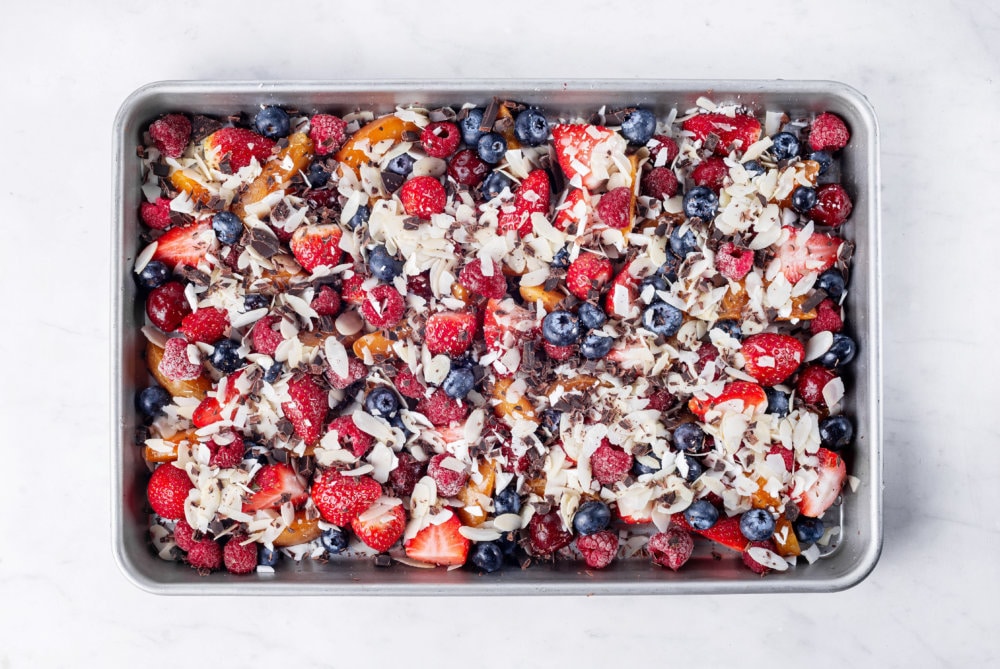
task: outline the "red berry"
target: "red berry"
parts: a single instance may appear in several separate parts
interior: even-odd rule
[[[217,307],[206,307],[187,315],[182,319],[179,329],[190,342],[197,342],[212,343],[223,337],[229,326],[228,312]]]
[[[533,231],[533,224],[531,218],[534,213],[547,214],[551,195],[551,188],[547,171],[540,169],[536,169],[529,173],[519,186],[515,194],[512,208],[505,207],[499,214],[497,228],[501,234],[514,230],[522,237]]]
[[[325,521],[341,527],[348,525],[375,502],[382,494],[381,486],[373,479],[367,476],[353,477],[344,476],[335,470],[326,470],[319,474],[313,484],[311,494],[315,504]]]
[[[715,256],[715,267],[724,276],[735,281],[739,281],[749,273],[754,263],[754,252],[749,249],[739,249],[731,242],[725,242],[719,248]]]
[[[826,402],[823,393],[824,387],[838,375],[820,365],[810,365],[803,369],[799,375],[796,386],[799,397],[807,404],[825,408]]]
[[[334,316],[339,313],[341,306],[341,300],[340,296],[334,289],[324,284],[315,295],[310,305],[320,316]]]
[[[476,152],[470,149],[464,149],[456,154],[449,162],[447,170],[448,174],[458,183],[466,186],[473,187],[481,183],[490,170],[489,166],[479,158]]]
[[[679,152],[679,148],[675,140],[670,137],[663,135],[654,135],[649,145],[653,164],[660,165],[671,165]],[[665,152],[665,160],[662,162],[658,159],[661,152]]]
[[[318,266],[334,267],[338,264],[342,253],[339,245],[341,240],[343,231],[337,224],[326,224],[322,225],[304,225],[295,230],[289,242],[289,246],[296,260],[306,271],[311,273]]]
[[[432,215],[443,213],[448,199],[443,185],[435,178],[431,176],[418,176],[411,179],[404,184],[399,192],[400,199],[407,214],[423,219],[429,219]]]
[[[152,123],[149,129],[150,136],[154,141],[156,148],[167,157],[178,157],[184,152],[191,134],[192,128],[190,120],[182,114],[169,114]]]
[[[289,382],[287,391],[292,400],[284,403],[280,406],[285,415],[293,425],[295,434],[301,438],[308,444],[316,442],[320,437],[325,418],[329,409],[328,402],[328,392],[311,376],[303,376]]]
[[[170,281],[150,291],[146,301],[146,313],[152,323],[157,327],[166,332],[171,332],[177,329],[185,316],[192,311],[184,292],[184,287],[180,282]]]
[[[439,427],[447,426],[456,421],[462,421],[467,415],[469,406],[451,398],[439,387],[428,397],[423,398],[417,403],[416,411],[425,415],[432,424]]]
[[[242,510],[248,514],[258,510],[279,507],[286,502],[290,502],[296,507],[302,506],[308,498],[305,481],[288,465],[282,462],[263,466],[256,474],[251,484],[251,489],[255,490],[244,503]]]
[[[208,220],[185,226],[176,226],[170,229],[160,236],[156,241],[157,246],[152,259],[163,262],[171,268],[186,265],[196,267],[205,259],[205,255],[216,246],[216,238]]]
[[[337,442],[340,447],[346,450],[350,450],[356,457],[363,457],[371,447],[373,442],[372,437],[358,428],[351,416],[340,416],[332,421],[327,428],[328,433],[336,431],[338,435]]]
[[[436,524],[430,524],[423,528],[412,538],[405,542],[405,550],[407,557],[424,562],[441,566],[463,565],[466,561],[469,548],[471,542],[461,534],[460,530],[462,526],[460,521],[456,515],[451,514],[446,521]]]
[[[697,165],[691,172],[691,177],[696,186],[703,186],[709,188],[718,194],[725,184],[725,181],[729,175],[729,170],[722,158],[713,156],[706,159]]]
[[[607,226],[621,230],[631,228],[631,202],[632,194],[630,189],[623,186],[612,190],[601,196],[596,206],[596,210],[601,221]]]
[[[749,552],[749,548],[763,548],[775,553],[775,546],[773,542],[769,540],[767,541],[760,541],[750,542],[742,553],[742,560],[744,564],[755,573],[763,575],[769,572],[770,568],[758,562],[752,558]]]
[[[802,344],[793,336],[773,333],[761,333],[752,335],[744,339],[741,350],[745,360],[744,371],[755,378],[762,386],[773,386],[781,383],[794,373],[805,357],[805,351]]]
[[[401,365],[394,380],[395,387],[403,396],[415,399],[422,399],[426,393],[426,387],[419,381],[414,373],[405,365]]]
[[[444,497],[453,497],[459,493],[469,478],[469,473],[462,463],[448,453],[441,453],[432,457],[428,464],[427,473],[436,483],[439,496]],[[449,459],[463,468],[459,471],[443,466],[442,462]]]
[[[761,133],[761,123],[752,116],[741,114],[731,116],[715,112],[696,115],[685,120],[682,125],[684,130],[693,133],[695,139],[706,141],[710,135],[718,136],[718,142],[715,146],[714,151],[717,155],[727,155],[731,147],[736,147],[739,151],[744,152],[754,143],[760,139]]]
[[[546,353],[552,360],[561,361],[568,359],[572,355],[574,350],[572,346],[557,346],[545,340],[543,346]]]
[[[242,463],[245,451],[245,445],[241,436],[234,432],[230,434],[234,437],[229,443],[222,445],[217,444],[214,439],[209,442],[208,446],[212,453],[209,465],[220,467],[224,469],[237,467]]]
[[[568,290],[581,300],[587,300],[592,292],[599,294],[611,278],[613,270],[610,260],[588,252],[582,252],[570,266],[567,272],[566,281]]]
[[[803,232],[787,226],[788,238],[779,248],[778,255],[785,278],[791,283],[797,283],[806,273],[813,272],[820,273],[832,267],[836,261],[839,249],[844,240],[838,237],[816,232],[811,233],[803,242],[802,238]]]
[[[397,495],[402,496],[411,495],[416,484],[425,474],[428,463],[418,461],[406,451],[399,453],[397,467],[389,473],[389,484]]]
[[[443,312],[431,315],[427,320],[425,328],[425,343],[429,351],[434,355],[444,354],[454,357],[461,356],[470,346],[474,339],[477,321],[475,314],[454,312]]]
[[[221,407],[219,401],[213,397],[205,397],[195,409],[192,415],[192,422],[196,428],[201,428],[219,421],[222,419],[221,412]]]
[[[590,568],[599,569],[607,567],[614,559],[617,553],[618,545],[618,534],[607,529],[593,534],[579,536],[576,541],[577,548],[583,556],[586,563]]]
[[[341,287],[341,291],[342,299],[350,304],[361,305],[365,300],[367,293],[362,286],[366,278],[357,272],[348,277],[343,279]]]
[[[348,357],[348,373],[346,377],[341,376],[334,372],[331,368],[327,367],[326,373],[326,377],[333,388],[341,390],[346,389],[353,384],[368,375],[368,369],[361,360],[355,357]]]
[[[143,221],[148,227],[155,229],[166,229],[171,225],[170,200],[166,198],[157,198],[156,203],[142,202],[140,209],[140,214]]]
[[[843,321],[840,307],[828,298],[823,300],[817,307],[817,313],[815,318],[811,321],[810,326],[812,334],[816,334],[824,331],[835,332],[840,332],[843,326]]]
[[[282,319],[278,316],[274,315],[268,315],[258,320],[254,325],[251,331],[251,345],[255,352],[273,357],[278,346],[284,341],[284,337],[277,328]]]
[[[335,152],[342,144],[346,136],[347,123],[338,117],[327,114],[316,114],[310,120],[309,138],[313,141],[313,149],[317,155],[323,156]]]
[[[810,130],[808,140],[811,147],[814,151],[836,151],[846,146],[850,138],[850,133],[842,119],[831,113],[823,113],[814,120]]]
[[[195,543],[189,550],[187,556],[187,560],[191,567],[201,570],[210,571],[218,569],[223,565],[223,551],[219,544],[211,539],[205,538],[200,541]]]
[[[676,195],[679,189],[679,184],[675,174],[667,167],[655,167],[648,172],[641,180],[641,188],[643,194],[658,200],[671,198]]]
[[[697,351],[698,356],[698,360],[696,368],[700,375],[708,363],[717,361],[719,357],[719,352],[716,346],[709,342],[704,342]],[[717,364],[710,380],[713,381],[718,378],[720,371],[719,365]]]
[[[251,164],[251,160],[255,160],[261,165],[267,162],[271,155],[275,145],[274,141],[248,129],[232,127],[226,127],[217,131],[205,139],[206,157],[213,159],[221,163],[224,157],[228,156],[228,163],[230,171],[234,173]]]
[[[202,369],[200,364],[192,363],[188,355],[188,342],[182,338],[171,338],[166,341],[162,357],[158,365],[158,371],[169,379],[176,381],[184,381],[196,379],[201,375]]]
[[[174,528],[173,537],[176,544],[181,550],[188,551],[196,543],[193,536],[194,532],[193,528],[183,518],[178,520]]]
[[[817,200],[815,205],[809,210],[808,215],[819,223],[833,227],[838,227],[844,223],[851,214],[853,207],[852,201],[844,188],[839,184],[826,184],[817,190]]]
[[[794,465],[794,451],[779,444],[773,444],[768,451],[768,455],[776,454],[782,457],[785,467],[788,472],[792,472]]]
[[[536,514],[532,516],[528,526],[529,538],[529,547],[533,555],[540,556],[547,556],[568,545],[573,540],[573,535],[564,527],[562,519],[558,511],[551,511],[546,514]]]
[[[433,297],[433,294],[430,285],[428,273],[423,273],[407,277],[407,292],[429,300]]]
[[[601,444],[591,456],[590,461],[592,472],[595,479],[603,485],[610,485],[625,480],[632,466],[632,456],[621,449],[612,446],[608,440],[604,439]]]
[[[676,398],[668,390],[662,389],[654,392],[648,396],[649,402],[646,408],[651,410],[664,411],[675,404]]]
[[[387,285],[379,285],[371,290],[362,305],[362,315],[368,324],[377,328],[388,328],[396,325],[403,316],[405,311],[405,303],[402,296],[394,287]]]
[[[654,534],[649,540],[647,548],[654,564],[669,568],[676,571],[688,561],[693,551],[694,545],[693,539],[689,533],[683,530],[671,527],[667,532]]]
[[[492,260],[484,261],[477,258],[467,263],[460,272],[458,280],[461,285],[473,293],[491,299],[501,299],[506,295],[507,289],[506,279],[499,264]],[[493,268],[490,276],[485,276],[483,272],[484,262],[489,262]]]
[[[351,523],[351,527],[354,532],[363,543],[379,552],[383,552],[389,549],[402,535],[406,527],[406,514],[404,508],[401,504],[396,504],[376,517],[368,519],[355,518]]]
[[[449,122],[434,122],[425,127],[421,134],[420,140],[426,153],[431,157],[446,158],[456,150],[461,140],[461,134],[456,124]]]
[[[154,512],[167,520],[177,520],[184,517],[184,503],[190,490],[194,487],[190,480],[186,471],[177,467],[170,463],[161,464],[153,473],[147,487],[147,497]]]
[[[257,544],[253,542],[244,543],[248,538],[240,533],[231,537],[223,549],[223,559],[225,567],[232,574],[247,574],[255,571],[257,563]]]

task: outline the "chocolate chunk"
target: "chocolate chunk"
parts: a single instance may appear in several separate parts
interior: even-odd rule
[[[195,114],[192,119],[192,130],[191,141],[196,143],[200,142],[213,133],[222,127],[223,123],[211,117]]]
[[[405,180],[405,176],[388,171],[382,171],[381,174],[383,185],[388,193],[395,193],[403,184]]]
[[[402,133],[401,136],[402,141],[409,142],[416,142],[420,140],[421,133],[415,131],[407,130]]]
[[[151,167],[153,174],[159,177],[165,177],[169,176],[170,172],[170,167],[165,164],[157,162],[152,164]]]
[[[712,276],[711,281],[712,285],[716,288],[720,288],[724,286],[728,285],[728,279],[720,274],[716,274]]]
[[[432,122],[438,122],[453,121],[457,116],[456,112],[448,106],[429,111],[428,116]]]
[[[194,267],[186,265],[180,265],[174,270],[180,277],[194,284],[201,286],[209,286],[211,279],[210,275]]]
[[[374,562],[375,567],[382,568],[386,568],[391,567],[392,563],[392,559],[390,555],[385,553],[375,555]]]
[[[634,107],[630,107],[626,108],[618,109],[607,113],[605,117],[605,123],[608,125],[621,125],[627,116],[637,108]]]
[[[809,312],[816,308],[822,301],[828,297],[828,295],[824,289],[816,289],[801,305],[802,312]]]
[[[249,245],[256,253],[265,258],[270,258],[279,252],[281,248],[281,244],[274,232],[267,228],[261,227],[255,227],[249,230]]]
[[[486,108],[479,128],[481,132],[491,132],[496,121],[500,105],[500,101],[498,98],[494,97]]]
[[[285,200],[281,200],[272,208],[270,216],[272,221],[279,222],[285,221],[291,213],[290,207],[288,205]]]

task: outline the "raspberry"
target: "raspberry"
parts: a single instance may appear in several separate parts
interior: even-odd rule
[[[592,568],[599,569],[607,567],[614,559],[617,553],[618,545],[618,534],[609,530],[605,530],[591,534],[579,536],[576,541],[577,548],[583,556],[587,565]]]
[[[446,122],[437,122],[429,124],[422,132],[420,140],[426,153],[431,157],[446,158],[456,150],[461,140],[461,134],[458,127],[454,123]]]
[[[603,485],[611,485],[626,478],[632,465],[632,456],[620,449],[612,447],[606,438],[591,456],[590,464],[595,479]]]
[[[466,417],[468,410],[467,405],[448,397],[444,390],[438,388],[429,397],[425,397],[418,402],[416,411],[425,415],[434,426],[446,426],[455,421],[461,421]]]
[[[407,277],[407,292],[428,300],[432,298],[433,294],[430,285],[429,277],[427,273],[424,273]]]
[[[257,546],[254,542],[243,544],[247,539],[246,535],[238,534],[232,536],[223,549],[223,561],[228,572],[235,574],[246,574],[255,571],[257,562]]]
[[[568,359],[573,353],[573,346],[557,346],[545,340],[543,346],[547,355],[552,359],[556,361],[562,361]]]
[[[315,153],[321,156],[335,152],[342,144],[346,136],[347,123],[338,117],[327,114],[316,114],[310,120],[309,138],[312,140]]]
[[[665,135],[654,135],[651,141],[647,144],[650,148],[650,153],[654,164],[661,165],[670,165],[679,153],[679,148],[675,140]],[[665,152],[665,159],[662,163],[658,158],[661,151]]]
[[[618,187],[602,195],[597,204],[596,209],[599,217],[604,224],[610,227],[621,230],[629,228],[631,224],[630,215],[632,193],[628,187]]]
[[[193,380],[200,377],[202,369],[200,364],[192,363],[188,355],[188,342],[182,338],[172,338],[167,340],[162,358],[159,363],[158,370],[169,379],[175,381]]]
[[[355,357],[348,357],[348,374],[345,378],[337,374],[331,369],[327,367],[325,376],[334,389],[344,390],[367,375],[367,368],[361,360]]]
[[[174,530],[173,537],[176,544],[181,550],[188,551],[196,543],[193,537],[194,529],[183,519],[177,521]]]
[[[456,182],[462,185],[473,187],[481,183],[490,171],[490,167],[478,157],[477,153],[470,149],[464,149],[456,154],[448,163],[447,172]]]
[[[657,390],[649,395],[648,398],[649,402],[646,408],[650,410],[664,411],[672,406],[676,402],[676,398],[667,390]]]
[[[744,564],[755,573],[763,575],[769,572],[770,568],[754,560],[749,554],[748,549],[754,547],[767,549],[774,553],[776,547],[771,540],[767,541],[757,541],[749,543],[742,553],[742,559]]]
[[[191,123],[186,116],[179,114],[169,114],[151,124],[149,133],[159,151],[169,157],[178,157],[184,152],[191,134],[192,128]]]
[[[427,466],[427,475],[434,479],[437,486],[438,494],[443,497],[453,497],[459,493],[469,478],[469,473],[466,468],[459,472],[441,465],[446,459],[455,457],[448,453],[441,453],[432,457]]]
[[[187,560],[191,567],[201,570],[210,571],[218,569],[223,565],[223,549],[213,540],[206,538],[196,543],[188,550]]]
[[[528,472],[531,467],[537,453],[534,449],[529,449],[521,456],[517,456],[507,438],[501,443],[501,452],[504,457],[515,474],[522,475]]]
[[[666,167],[655,167],[648,172],[641,180],[642,193],[657,200],[670,198],[677,194],[679,187],[678,181],[672,170]]]
[[[831,113],[823,113],[814,120],[810,130],[808,141],[814,151],[835,151],[845,147],[850,138],[850,133],[842,119]]]
[[[149,227],[155,229],[166,229],[171,225],[170,200],[166,198],[157,198],[156,203],[142,202],[140,209],[140,215],[143,222]]]
[[[823,300],[817,307],[817,314],[810,324],[811,331],[814,335],[820,332],[827,331],[835,333],[840,332],[843,326],[843,321],[840,308],[834,302],[828,298]]]
[[[704,342],[699,348],[697,352],[698,358],[696,369],[699,374],[703,371],[706,365],[710,362],[717,361],[719,357],[719,352],[716,346],[708,342]],[[720,371],[719,366],[717,365],[710,381],[714,381],[718,378]]]
[[[277,348],[284,340],[284,338],[280,331],[274,329],[274,325],[281,321],[281,317],[273,315],[269,315],[262,318],[255,323],[251,333],[251,345],[255,352],[273,357]]]
[[[357,457],[362,457],[372,446],[372,437],[358,428],[351,416],[342,416],[335,419],[328,425],[327,430],[331,432],[335,430],[338,434],[338,445],[342,448],[349,450]]]
[[[418,176],[411,179],[404,184],[399,192],[400,199],[407,214],[423,219],[429,219],[432,215],[442,213],[445,208],[447,197],[444,187],[438,180],[430,176]]]
[[[559,511],[551,511],[546,514],[536,514],[532,516],[528,526],[529,542],[529,547],[533,555],[540,556],[547,556],[568,545],[572,541],[573,535],[565,529]]]
[[[809,210],[808,215],[819,223],[833,227],[838,227],[844,223],[850,215],[853,208],[852,201],[844,188],[839,184],[827,184],[817,190],[817,200],[815,205]]]
[[[412,494],[415,485],[425,474],[427,463],[419,462],[411,455],[404,451],[398,455],[398,466],[389,473],[389,484],[397,495],[404,496]]]
[[[234,433],[230,433],[234,436],[232,441],[224,445],[217,444],[214,439],[208,442],[208,446],[212,453],[209,465],[220,467],[224,469],[236,467],[242,463],[245,450],[245,445],[241,435]]]
[[[726,242],[719,247],[715,257],[715,265],[720,274],[734,281],[739,281],[749,273],[754,263],[754,252],[749,249],[739,249],[731,242]]]
[[[582,300],[587,300],[592,291],[599,293],[611,278],[613,269],[609,260],[588,252],[583,252],[573,262],[568,269],[566,279],[567,287],[572,294]]]
[[[807,404],[821,407],[825,407],[825,400],[822,392],[828,382],[836,378],[836,374],[820,365],[810,365],[803,369],[799,374],[796,386],[799,397]]]
[[[426,393],[426,388],[406,365],[401,365],[395,378],[394,382],[396,388],[403,396],[418,400],[423,398]]]
[[[341,297],[331,286],[323,285],[315,295],[310,305],[320,316],[334,316],[339,313],[341,306]]]
[[[690,534],[680,529],[671,527],[667,532],[654,534],[649,540],[647,547],[654,564],[676,571],[688,561],[693,551],[694,541]]]
[[[507,285],[502,269],[499,264],[492,260],[484,261],[480,259],[475,259],[466,264],[461,271],[458,278],[459,283],[470,291],[489,299],[501,299],[506,295]],[[492,272],[490,276],[485,276],[483,272],[483,262],[488,262],[492,264]]]
[[[691,177],[696,186],[703,186],[709,188],[717,194],[718,194],[724,185],[725,179],[729,176],[729,171],[723,159],[719,157],[709,157],[694,168],[691,173]]]
[[[394,326],[403,317],[405,310],[405,304],[402,296],[394,287],[386,285],[379,285],[372,289],[362,305],[362,314],[367,323],[376,328],[386,328]]]
[[[213,343],[223,337],[229,325],[228,313],[224,310],[217,307],[206,307],[185,316],[182,320],[179,329],[187,338],[191,342]]]

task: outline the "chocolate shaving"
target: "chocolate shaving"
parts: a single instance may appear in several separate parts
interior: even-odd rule
[[[272,208],[270,216],[272,221],[279,222],[285,221],[291,213],[289,206],[285,200],[281,200]]]
[[[390,555],[385,553],[375,555],[373,562],[375,567],[380,568],[388,568],[392,566],[392,559]]]
[[[415,131],[407,130],[402,133],[401,136],[402,141],[407,142],[416,142],[420,140],[421,134]]]
[[[543,289],[548,292],[554,291],[558,286],[560,282],[559,277],[553,276],[549,276],[545,281],[543,285]]]
[[[404,230],[413,231],[418,230],[422,222],[420,218],[414,217],[408,217],[403,220],[403,224]]]
[[[202,286],[209,286],[211,279],[210,275],[194,267],[186,265],[180,265],[174,270],[180,277],[194,284]]]
[[[486,108],[479,128],[480,132],[491,132],[498,115],[500,104],[499,98],[494,97]]]
[[[192,128],[191,141],[195,143],[199,143],[207,137],[222,127],[223,123],[211,117],[195,114],[192,119]]]
[[[428,112],[428,116],[432,122],[438,122],[453,121],[457,116],[456,112],[451,107],[442,107]]]
[[[628,107],[626,108],[618,109],[607,113],[605,117],[605,123],[608,125],[621,125],[629,115],[637,109],[634,107]]]
[[[716,274],[711,277],[711,281],[712,285],[716,288],[720,288],[724,286],[728,285],[729,282],[727,278],[720,274]]]
[[[154,175],[158,177],[165,177],[169,176],[170,172],[170,167],[165,164],[157,162],[151,165],[151,169]]]
[[[405,177],[390,171],[382,171],[381,174],[382,183],[388,193],[395,193],[402,185],[405,181]]]
[[[256,227],[249,230],[249,246],[257,253],[264,258],[270,258],[278,253],[281,249],[281,244],[274,232],[267,228],[261,227]]]
[[[801,310],[804,312],[809,312],[815,309],[822,301],[828,297],[828,295],[824,289],[816,289],[801,305]]]

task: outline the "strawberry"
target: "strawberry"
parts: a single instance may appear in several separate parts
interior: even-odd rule
[[[778,254],[783,274],[788,281],[793,284],[799,281],[805,273],[814,272],[820,273],[832,267],[837,258],[839,248],[844,240],[836,236],[813,232],[807,238],[804,232],[786,225],[785,229],[789,234],[789,238],[779,247]]]
[[[592,293],[599,294],[612,276],[612,265],[609,259],[587,252],[582,252],[573,262],[568,269],[566,279],[567,287],[570,292],[581,300],[587,300]]]
[[[532,232],[533,228],[531,217],[533,213],[547,214],[549,208],[550,192],[550,186],[548,176],[544,170],[537,169],[529,173],[516,191],[512,211],[500,211],[498,222],[498,232],[503,234],[511,230],[516,230],[518,235],[522,237]]]
[[[357,273],[354,273],[349,277],[342,279],[341,292],[342,299],[350,304],[360,306],[365,300],[367,293],[362,286],[367,277]],[[429,299],[430,295],[426,297]]]
[[[177,467],[170,463],[165,463],[154,470],[147,486],[147,498],[154,512],[164,518],[170,520],[175,520],[185,517],[184,504],[190,490],[194,487],[185,470]]]
[[[619,542],[617,533],[609,530],[604,530],[593,534],[579,536],[576,540],[576,545],[589,568],[600,569],[609,566],[616,556]]]
[[[432,424],[437,427],[448,426],[453,422],[463,420],[468,414],[468,405],[449,397],[442,388],[438,388],[428,397],[421,398],[416,407],[416,411],[425,415]]]
[[[840,307],[828,298],[823,300],[816,308],[816,316],[810,323],[811,332],[815,335],[820,332],[827,331],[835,333],[840,332],[843,326],[843,320]]]
[[[850,139],[850,133],[842,119],[831,113],[827,112],[820,115],[813,121],[808,138],[809,144],[814,151],[836,151],[846,146]]]
[[[246,543],[247,537],[243,534],[234,534],[223,547],[223,562],[227,571],[234,574],[247,574],[255,571],[257,564],[257,544],[253,542]]]
[[[568,231],[572,225],[574,231],[578,231],[581,225],[588,220],[590,211],[589,194],[585,189],[570,188],[562,204],[557,207],[555,219],[552,225],[561,231]]]
[[[772,333],[759,333],[745,338],[742,344],[742,351],[745,361],[744,371],[755,378],[762,386],[772,386],[782,383],[798,368],[804,358],[805,352],[803,344],[792,336]]]
[[[181,322],[179,329],[187,338],[191,342],[213,343],[224,336],[229,326],[228,312],[217,307],[206,307],[185,316]]]
[[[558,346],[551,343],[546,340],[543,344],[544,351],[552,360],[561,361],[568,359],[573,353],[575,349],[571,346]]]
[[[411,178],[401,188],[398,193],[400,199],[407,214],[426,220],[435,214],[443,213],[447,202],[447,194],[442,184],[434,177],[425,175]]]
[[[328,432],[336,431],[338,435],[337,443],[340,447],[350,451],[358,458],[363,457],[371,447],[373,443],[372,437],[358,428],[351,416],[346,415],[335,418],[327,427]]]
[[[181,550],[188,551],[195,543],[194,536],[194,529],[188,524],[186,520],[182,518],[176,524],[173,533],[173,537],[176,544]]]
[[[310,305],[320,316],[335,316],[339,313],[341,306],[341,300],[340,296],[334,289],[327,285],[322,285],[315,294]]]
[[[697,351],[698,359],[696,366],[697,371],[700,375],[709,362],[716,362],[719,357],[719,352],[716,346],[709,342],[703,342]],[[719,364],[716,364],[715,369],[710,380],[713,381],[717,379],[720,372]]]
[[[285,415],[292,423],[295,433],[308,444],[313,444],[320,438],[324,420],[329,408],[328,403],[328,393],[310,376],[303,376],[289,382],[288,391],[291,401],[283,403],[281,407]]]
[[[367,323],[375,328],[389,328],[397,324],[405,313],[405,304],[402,295],[391,285],[378,285],[371,290],[362,304],[361,313]]]
[[[560,124],[552,127],[553,146],[556,152],[557,160],[567,179],[574,185],[594,189],[606,179],[609,167],[613,164],[612,155],[616,153],[624,154],[626,142],[620,135],[602,126],[579,124],[570,125]]]
[[[533,515],[528,526],[530,552],[536,556],[547,556],[568,545],[573,540],[573,535],[564,527],[562,519],[558,511],[550,511],[550,513]]]
[[[183,114],[168,114],[152,123],[149,128],[149,133],[156,147],[163,155],[176,158],[184,152],[192,132],[192,125],[189,119]]]
[[[306,488],[306,484],[289,465],[282,463],[276,463],[263,466],[255,475],[250,487],[254,492],[243,504],[242,510],[247,514],[262,509],[279,507],[285,502],[291,501],[293,505],[297,507],[304,503],[309,496]]]
[[[172,269],[182,265],[197,266],[209,251],[218,246],[209,221],[204,221],[193,225],[173,227],[157,239],[157,247],[152,258],[162,262]]]
[[[260,319],[256,322],[251,330],[251,346],[255,352],[274,357],[277,347],[285,340],[279,329],[276,329],[276,325],[282,321],[281,317],[276,315],[268,315]]]
[[[398,454],[398,466],[389,473],[389,484],[394,492],[401,497],[411,495],[416,484],[424,475],[426,470],[426,463],[416,460],[409,452],[404,451]]]
[[[713,156],[707,158],[696,166],[691,172],[691,177],[695,185],[707,187],[718,194],[723,187],[726,179],[729,175],[729,169],[722,158]]]
[[[462,526],[457,516],[449,511],[450,517],[445,521],[439,524],[431,524],[423,528],[412,538],[406,541],[404,548],[407,557],[420,561],[441,566],[461,565],[465,563],[470,545],[470,541],[461,534],[459,530]]]
[[[475,314],[464,312],[442,312],[431,315],[427,320],[425,330],[425,344],[430,352],[435,355],[442,354],[457,357],[463,354],[471,345],[475,335],[477,320]]]
[[[310,120],[309,138],[312,142],[316,154],[322,156],[334,153],[341,145],[346,137],[347,123],[338,117],[330,114],[315,114]]]
[[[201,571],[206,572],[218,569],[222,566],[224,558],[223,554],[223,550],[215,540],[205,538],[200,541],[196,542],[188,551],[186,558],[191,567]]]
[[[806,367],[799,373],[796,388],[799,397],[807,404],[819,407],[825,407],[826,403],[823,393],[824,387],[838,375],[819,364],[814,364]]]
[[[593,475],[596,480],[603,485],[612,485],[623,480],[627,477],[632,465],[632,456],[621,449],[613,447],[608,440],[604,439],[596,450],[591,456],[590,462]]]
[[[192,311],[186,298],[184,286],[176,281],[170,281],[152,290],[146,298],[146,313],[151,322],[157,327],[166,332],[172,332],[179,326],[185,316]]]
[[[841,493],[846,477],[846,466],[843,459],[836,453],[821,447],[817,452],[819,463],[815,471],[819,477],[795,499],[802,514],[809,517],[820,517],[833,503]]]
[[[816,193],[816,204],[808,211],[808,215],[819,223],[832,227],[838,227],[844,223],[851,214],[853,207],[852,201],[842,185],[834,183],[821,186]]]
[[[162,357],[158,365],[158,371],[167,378],[173,381],[184,381],[196,379],[201,376],[202,366],[198,363],[192,363],[188,355],[188,342],[182,338],[171,338],[166,341]]]
[[[755,414],[762,410],[767,401],[765,392],[760,385],[743,381],[735,381],[726,385],[721,393],[717,396],[711,397],[705,402],[693,396],[689,401],[689,410],[700,419],[704,421],[705,414],[719,405],[732,402],[736,409],[742,411],[750,406]]]
[[[341,376],[336,373],[328,366],[325,373],[325,377],[330,383],[333,388],[340,390],[345,390],[353,384],[368,375],[368,370],[365,364],[359,359],[355,357],[348,357],[348,373],[346,377]]]
[[[722,517],[711,527],[705,530],[689,529],[717,543],[737,551],[743,551],[747,545],[748,541],[743,535],[740,529],[740,517]],[[680,525],[677,521],[679,515],[682,519],[684,514],[675,514],[672,518],[672,523]]]
[[[724,156],[728,154],[732,145],[744,152],[752,144],[760,139],[761,133],[761,124],[753,116],[738,114],[732,117],[725,114],[715,113],[705,113],[691,117],[682,123],[683,130],[693,133],[695,139],[705,142],[709,135],[713,134],[720,139],[713,150],[717,155]]]
[[[234,173],[250,164],[252,159],[256,159],[261,166],[270,158],[275,142],[247,129],[231,127],[221,129],[206,137],[203,143],[206,160],[210,166],[219,167],[225,171],[224,165],[228,156],[229,173]]]
[[[233,439],[229,443],[222,445],[218,444],[214,439],[209,441],[208,446],[212,453],[209,465],[224,468],[232,468],[236,467],[242,463],[246,449],[244,441],[240,435],[234,432],[232,433]]]
[[[745,277],[753,267],[754,261],[754,252],[749,249],[740,249],[731,242],[725,242],[719,248],[715,256],[715,267],[722,275],[734,281],[738,281]]]
[[[653,167],[642,179],[640,184],[642,194],[658,200],[664,199],[668,199],[676,195],[679,189],[679,183],[675,174],[669,167]]]
[[[614,189],[602,195],[597,203],[596,210],[601,221],[607,226],[615,229],[624,230],[630,229],[632,225],[633,212],[632,208],[633,200],[631,189],[623,186]]]
[[[370,507],[381,496],[382,490],[378,482],[368,476],[348,477],[335,470],[325,470],[317,475],[312,487],[311,495],[316,506],[325,521],[341,527],[346,526]]]
[[[218,400],[213,397],[205,397],[194,410],[192,416],[192,422],[196,428],[201,428],[222,420],[221,410],[221,406]]]
[[[537,334],[534,316],[530,311],[518,305],[511,299],[502,300],[488,300],[484,314],[483,329],[484,339],[488,349],[492,352],[505,352],[518,345],[525,340],[534,338]]]
[[[506,279],[499,264],[492,260],[484,261],[478,258],[467,263],[460,272],[458,279],[459,283],[471,292],[490,299],[501,299],[506,295],[507,289]],[[484,262],[488,262],[492,269],[490,276],[485,276],[483,272]]]
[[[462,469],[457,471],[449,467],[442,466],[443,461],[450,459],[455,460],[460,466],[462,461],[457,461],[450,453],[440,453],[431,458],[427,467],[427,475],[433,479],[437,485],[438,495],[442,497],[454,497],[459,493],[469,479],[469,470],[463,465]]]
[[[614,278],[605,297],[605,310],[608,315],[622,319],[638,317],[639,313],[638,305],[639,283],[630,273],[630,263],[628,263]]]
[[[694,546],[694,541],[689,532],[671,526],[666,532],[658,533],[650,537],[647,545],[647,549],[652,559],[653,563],[676,571],[690,559]]]
[[[142,220],[148,227],[160,230],[168,228],[171,224],[170,199],[160,197],[153,203],[143,202],[140,207],[140,216]]]
[[[401,504],[397,504],[374,518],[368,519],[354,518],[351,522],[351,528],[361,541],[378,552],[383,552],[389,549],[402,535],[406,526],[406,514],[404,508]]]
[[[313,272],[315,268],[322,265],[332,267],[337,265],[341,256],[341,250],[339,246],[342,235],[342,229],[337,224],[325,224],[323,225],[308,225],[300,227],[295,231],[289,243],[290,248],[298,263],[308,272]]]

